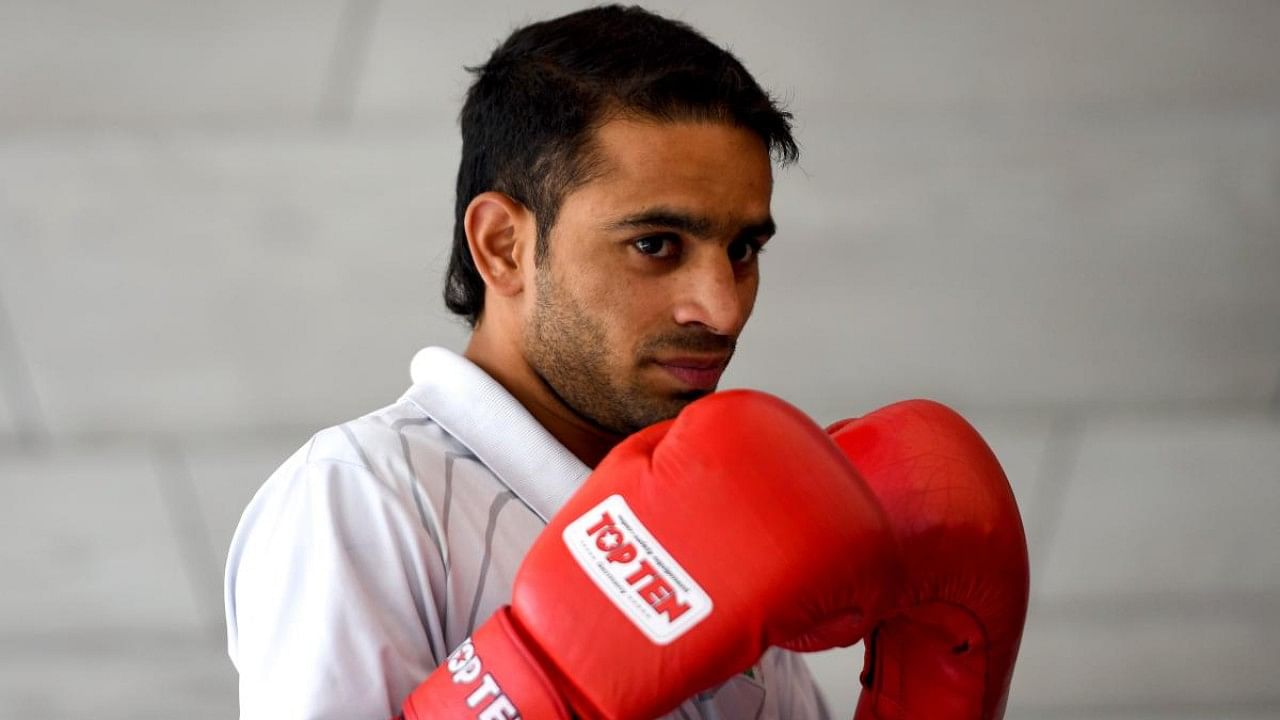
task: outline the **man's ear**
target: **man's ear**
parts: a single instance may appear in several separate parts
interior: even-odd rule
[[[500,192],[490,191],[475,196],[468,205],[464,218],[464,226],[472,258],[488,289],[500,295],[511,296],[518,294],[523,288],[522,262],[526,245],[535,241],[536,228],[532,214],[523,204]]]

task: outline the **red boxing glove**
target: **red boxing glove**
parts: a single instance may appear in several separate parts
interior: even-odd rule
[[[405,701],[405,720],[448,718],[597,718],[649,720],[676,708],[682,701],[751,667],[771,644],[811,649],[855,641],[886,611],[898,578],[897,546],[888,522],[869,489],[823,430],[794,408],[771,396],[749,391],[727,391],[693,402],[675,419],[648,428],[623,441],[605,459],[535,541],[515,579],[511,605],[495,614]]]
[[[858,419],[841,421],[827,429],[877,495],[901,544],[905,580],[893,611],[878,624],[867,639],[862,692],[854,720],[997,720],[1003,716],[1028,604],[1029,570],[1025,535],[1012,491],[998,462],[978,433],[953,410],[932,401],[916,400],[894,404]]]

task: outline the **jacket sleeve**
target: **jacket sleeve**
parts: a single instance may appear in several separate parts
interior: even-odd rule
[[[330,460],[307,461],[302,450],[274,473],[247,508],[232,542],[226,574],[225,594],[229,654],[239,673],[241,720],[383,720],[396,714],[404,697],[446,656],[440,618],[446,576],[441,551],[426,530],[408,489],[391,486],[361,465]]]

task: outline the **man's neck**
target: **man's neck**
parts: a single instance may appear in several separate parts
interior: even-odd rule
[[[564,404],[525,359],[518,341],[479,325],[471,335],[464,356],[491,376],[518,400],[542,426],[588,467],[594,468],[600,461],[622,438],[593,426]]]

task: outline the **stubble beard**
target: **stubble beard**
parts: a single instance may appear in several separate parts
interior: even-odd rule
[[[683,407],[706,392],[663,394],[655,390],[643,388],[635,374],[638,358],[618,358],[618,373],[629,377],[620,381],[611,369],[610,349],[605,324],[588,313],[580,302],[553,279],[551,269],[547,263],[536,270],[537,299],[524,338],[526,360],[552,392],[572,411],[607,432],[625,436],[650,425],[676,416]]]

